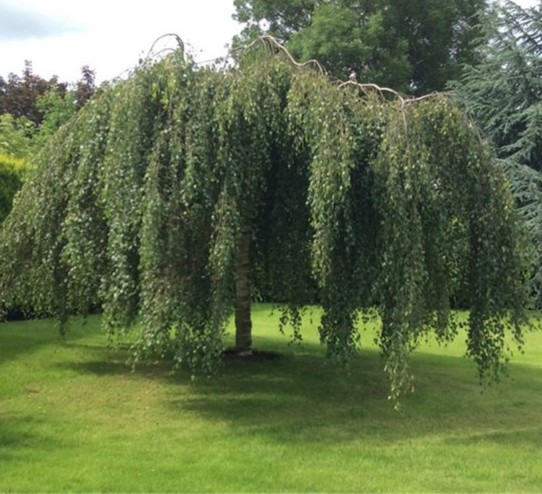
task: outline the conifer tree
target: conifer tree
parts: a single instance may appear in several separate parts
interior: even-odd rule
[[[452,85],[460,101],[483,130],[496,149],[502,165],[507,173],[521,213],[526,223],[535,253],[535,273],[530,284],[536,297],[536,307],[542,307],[542,13],[541,3],[535,8],[523,9],[513,2],[508,1],[493,7],[486,21],[487,39],[483,60],[479,65],[467,67],[461,80]]]

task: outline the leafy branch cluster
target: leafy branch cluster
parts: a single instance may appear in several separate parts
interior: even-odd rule
[[[338,88],[323,74],[266,51],[249,63],[225,72],[196,68],[177,52],[138,68],[131,78],[101,92],[51,139],[39,157],[39,163],[17,198],[15,206],[0,232],[0,290],[3,305],[26,304],[41,313],[54,314],[65,324],[70,313],[86,313],[101,306],[105,325],[113,335],[142,320],[136,359],[171,358],[195,371],[213,372],[220,360],[225,325],[234,307],[236,270],[241,260],[243,240],[251,242],[251,272],[256,287],[286,306],[282,320],[299,328],[299,307],[318,300],[324,308],[320,331],[330,357],[346,362],[358,346],[357,320],[376,309],[382,318],[381,345],[391,383],[391,395],[396,397],[411,384],[407,357],[421,337],[435,330],[440,339],[452,338],[457,325],[450,324],[450,301],[460,293],[471,307],[467,352],[476,361],[482,378],[498,373],[505,357],[505,330],[510,327],[517,342],[521,343],[522,308],[525,304],[523,237],[503,174],[475,128],[445,97],[436,96],[409,104],[349,85]]]

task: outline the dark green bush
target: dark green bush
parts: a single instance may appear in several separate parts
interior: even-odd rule
[[[11,211],[13,199],[16,193],[21,188],[23,176],[28,167],[27,162],[23,159],[12,156],[4,153],[0,153],[0,223],[2,223],[9,213]]]

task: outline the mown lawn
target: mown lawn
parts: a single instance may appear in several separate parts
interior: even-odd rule
[[[542,332],[527,334],[526,354],[515,356],[510,366],[511,378],[482,392],[473,365],[463,357],[463,337],[446,349],[427,344],[412,358],[416,381],[416,393],[405,397],[398,412],[387,399],[387,383],[370,329],[363,333],[364,349],[347,376],[325,361],[314,323],[306,322],[304,346],[293,346],[276,330],[276,316],[269,316],[269,307],[259,306],[254,311],[255,342],[259,349],[282,352],[283,358],[261,362],[228,362],[219,378],[193,383],[185,376],[173,375],[163,366],[132,371],[124,365],[125,352],[108,348],[97,317],[90,318],[85,326],[75,322],[65,343],[59,341],[53,321],[0,323],[0,492],[242,492],[317,492],[422,492],[542,492]]]

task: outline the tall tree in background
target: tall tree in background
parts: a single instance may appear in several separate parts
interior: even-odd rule
[[[536,254],[536,268],[531,287],[537,298],[537,306],[542,308],[542,4],[530,9],[523,9],[509,0],[493,7],[486,17],[485,24],[487,40],[482,62],[478,65],[467,67],[462,78],[451,85],[459,99],[478,123],[497,150],[501,163],[507,172],[521,212],[526,222]]]
[[[302,61],[316,58],[334,76],[340,79],[356,76],[359,81],[376,83],[409,93],[422,94],[443,89],[448,81],[458,77],[462,64],[475,62],[478,34],[479,15],[486,7],[486,0],[423,0],[408,2],[401,0],[339,0],[332,2],[321,0],[235,0],[236,19],[245,24],[245,28],[233,45],[241,45],[260,34],[270,34],[286,42],[290,51]]]
[[[62,100],[66,100],[64,105],[72,104],[74,111],[83,107],[96,90],[95,72],[87,66],[82,66],[80,79],[76,83],[59,82],[57,75],[47,80],[34,73],[31,61],[25,61],[25,65],[21,75],[11,73],[6,80],[0,77],[0,115],[9,114],[15,119],[23,118],[32,122],[36,128],[40,127],[51,109],[56,110]]]
[[[49,81],[33,73],[32,64],[30,61],[25,61],[25,65],[21,76],[11,73],[8,77],[6,82],[5,79],[0,87],[0,114],[10,114],[16,119],[23,116],[33,122],[36,127],[40,125],[44,116],[37,103],[38,98],[44,95],[53,89],[64,95],[67,89],[67,84],[59,82],[57,77],[52,77]]]
[[[78,109],[82,108],[93,95],[97,89],[96,84],[96,76],[95,71],[91,69],[87,64],[81,68],[81,77],[75,84],[75,88],[73,89],[76,108]]]

